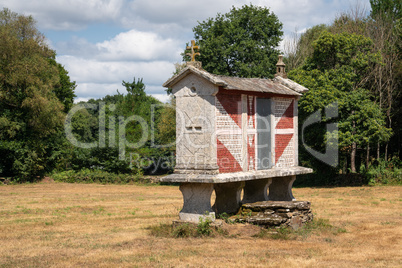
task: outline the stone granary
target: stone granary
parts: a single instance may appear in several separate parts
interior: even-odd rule
[[[202,69],[201,62],[193,61],[187,63],[187,67],[164,83],[164,87],[171,88],[176,100],[176,166],[173,174],[161,178],[161,182],[179,182],[184,201],[183,208],[179,215],[181,220],[186,221],[198,222],[200,217],[215,218],[215,213],[237,213],[242,203],[271,200],[278,201],[293,201],[292,185],[298,174],[312,173],[311,169],[298,166],[298,128],[297,105],[299,97],[308,89],[288,79],[285,72],[285,66],[280,55],[277,65],[277,73],[274,79],[243,78],[214,75]],[[211,197],[215,190],[215,204],[211,206]]]

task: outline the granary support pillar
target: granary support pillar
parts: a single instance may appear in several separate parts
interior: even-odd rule
[[[245,182],[230,182],[228,183],[221,183],[215,184],[215,190],[216,198],[214,208],[218,215],[225,213],[231,214],[232,213],[237,213],[241,205],[241,192],[244,186]]]
[[[269,186],[269,193],[268,200],[273,201],[292,201],[296,200],[293,195],[292,192],[292,187],[294,180],[295,182],[296,177],[294,174],[293,176],[289,176],[272,178],[272,182]]]
[[[183,207],[179,214],[180,220],[184,221],[195,222],[199,222],[199,217],[205,218],[209,218],[214,221],[215,219],[215,214],[212,209],[211,204],[211,196],[215,186],[211,183],[182,183],[179,188],[182,193],[183,197]]]
[[[271,178],[265,178],[267,179],[262,179],[256,180],[246,181],[244,189],[244,194],[243,198],[242,203],[252,203],[262,201],[266,201],[268,200],[268,196],[267,192],[272,180]]]

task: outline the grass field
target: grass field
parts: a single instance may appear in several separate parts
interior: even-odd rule
[[[402,267],[402,187],[395,186],[383,187],[305,188],[294,189],[294,195],[299,200],[310,200],[315,218],[328,219],[330,224],[346,231],[338,233],[314,231],[307,236],[299,236],[294,239],[284,240],[267,237],[259,238],[250,235],[250,227],[242,225],[233,225],[229,235],[224,236],[193,238],[171,238],[155,237],[150,234],[150,226],[169,224],[177,218],[182,204],[181,192],[175,186],[71,184],[57,183],[44,183],[42,184],[10,185],[0,186],[0,267],[174,267],[309,267]]]

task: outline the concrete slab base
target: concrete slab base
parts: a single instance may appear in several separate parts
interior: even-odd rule
[[[204,222],[207,218],[210,219],[213,223],[215,220],[215,212],[211,212],[208,214],[204,214],[186,213],[180,212],[179,214],[179,218],[181,221],[188,222],[196,223],[200,222],[200,219],[203,219]]]

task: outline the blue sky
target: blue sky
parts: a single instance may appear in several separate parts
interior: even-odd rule
[[[321,23],[328,24],[339,14],[357,5],[368,10],[370,9],[369,0],[254,0],[201,0],[197,1],[181,0],[168,1],[162,0],[0,0],[0,7],[6,7],[15,12],[33,16],[37,22],[37,27],[47,37],[49,45],[56,50],[58,62],[64,65],[72,80],[77,82],[76,101],[102,97],[108,94],[115,94],[117,89],[124,93],[124,88],[121,84],[122,80],[131,82],[133,77],[143,78],[147,93],[163,101],[168,99],[162,85],[174,72],[174,63],[181,62],[181,54],[186,43],[193,39],[192,28],[202,21],[219,13],[229,12],[232,6],[240,7],[245,4],[250,4],[267,7],[277,15],[283,26],[285,40],[289,38],[295,30],[302,32],[308,28]]]

